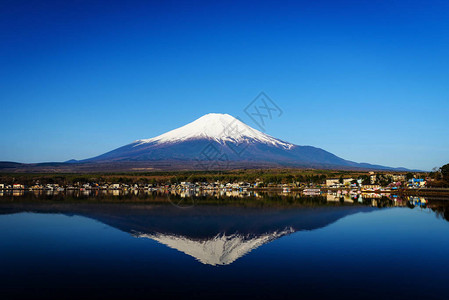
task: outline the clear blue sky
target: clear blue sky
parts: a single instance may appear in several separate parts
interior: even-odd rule
[[[141,138],[149,138],[180,126],[210,112],[220,112],[238,116],[254,126],[242,110],[260,91],[264,91],[285,111],[282,116],[269,122],[266,133],[299,145],[314,145],[349,160],[428,170],[449,162],[449,2],[445,0],[435,1],[362,1],[168,1],[38,1],[2,0],[0,4],[0,160],[26,162],[59,161],[92,157]]]

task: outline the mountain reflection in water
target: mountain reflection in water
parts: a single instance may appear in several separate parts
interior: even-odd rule
[[[4,299],[26,299],[30,298],[61,299],[93,298],[97,299],[138,298],[254,299],[305,298],[380,299],[386,296],[390,299],[447,299],[446,284],[449,279],[448,271],[449,229],[446,199],[389,196],[373,194],[359,195],[327,194],[310,197],[292,193],[285,194],[267,193],[231,196],[209,195],[181,195],[162,193],[135,193],[112,195],[101,193],[44,193],[3,194],[0,199],[0,296]],[[416,288],[416,282],[423,283],[426,288]]]
[[[130,234],[137,238],[147,238],[193,257],[201,263],[214,266],[230,264],[259,247],[282,237],[298,231],[311,230],[325,227],[344,217],[357,213],[369,212],[381,207],[402,206],[411,208],[428,206],[440,217],[447,219],[447,207],[439,201],[430,202],[424,198],[410,197],[408,199],[392,198],[376,195],[366,196],[362,201],[349,195],[329,195],[310,197],[305,197],[301,195],[269,194],[250,197],[216,197],[212,195],[186,198],[182,195],[171,194],[167,195],[155,193],[151,195],[121,195],[118,199],[120,203],[113,203],[117,198],[99,194],[88,195],[78,194],[69,195],[47,194],[25,194],[23,198],[14,197],[7,201],[4,196],[0,204],[0,214],[8,214],[24,212],[76,215],[93,219]]]
[[[11,203],[0,205],[0,214],[7,214],[25,212],[59,214],[83,216],[96,220],[130,234],[138,238],[149,238],[193,257],[202,263],[210,265],[227,265],[264,244],[294,232],[304,230],[312,230],[324,227],[348,215],[360,212],[366,212],[375,209],[370,207],[337,207],[267,208],[249,208],[221,206],[198,206],[191,209],[181,209],[171,205],[119,204],[67,204],[63,203],[41,204],[31,204]]]

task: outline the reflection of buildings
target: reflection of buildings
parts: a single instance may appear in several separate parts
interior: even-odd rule
[[[381,194],[377,193],[362,193],[362,197],[365,199],[379,199],[383,197],[385,197]]]
[[[225,194],[225,196],[230,197],[242,197],[243,195],[244,194],[240,192],[235,190],[231,190],[233,191],[227,191]]]
[[[326,196],[327,201],[329,202],[340,201],[340,199],[341,195],[336,193],[328,193]]]
[[[373,192],[369,193],[363,192],[359,194],[351,191],[346,193],[339,191],[335,192],[330,190],[326,195],[326,200],[329,202],[360,203],[364,205],[368,205],[374,207],[401,207],[406,206],[407,201],[405,201],[397,196],[389,193],[375,193]]]
[[[13,190],[12,195],[15,196],[20,196],[24,195],[24,191],[22,190]]]
[[[408,197],[403,199],[393,194],[354,190],[330,190],[326,193],[322,193],[319,189],[306,189],[309,194],[299,191],[294,191],[287,193],[280,191],[260,191],[216,190],[167,190],[163,192],[148,190],[87,190],[65,189],[64,191],[54,190],[41,190],[43,189],[29,191],[17,189],[11,189],[9,190],[0,190],[0,196],[5,196],[24,197],[30,200],[45,197],[49,199],[63,199],[67,197],[85,199],[89,198],[94,201],[100,198],[107,202],[107,198],[118,197],[123,197],[123,201],[132,200],[136,200],[140,202],[155,203],[177,203],[182,199],[186,199],[196,205],[202,202],[219,203],[223,203],[222,200],[240,201],[238,199],[248,199],[249,202],[256,203],[268,202],[281,204],[294,202],[299,203],[303,201],[310,203],[314,201],[326,201],[329,203],[338,203],[351,204],[360,203],[364,205],[388,207],[399,206],[405,206],[407,202],[414,206],[419,206],[409,201]],[[372,199],[380,200],[372,203]],[[198,201],[194,199],[198,197]]]
[[[410,196],[409,199],[409,203],[412,205],[422,207],[426,207],[428,203],[428,202],[424,197]]]
[[[328,192],[326,195],[326,200],[329,202],[339,202],[354,203],[354,200],[358,198],[358,196],[356,195],[352,195],[348,193],[344,194],[339,193],[335,192]]]
[[[378,191],[382,188],[381,187],[380,185],[372,184],[370,185],[363,185],[362,187],[362,191],[367,191],[365,192],[374,191]]]

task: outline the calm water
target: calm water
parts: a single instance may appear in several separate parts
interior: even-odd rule
[[[100,298],[152,298],[173,296],[215,299],[228,298],[306,298],[377,299],[381,297],[389,299],[448,299],[447,286],[449,278],[449,201],[445,199],[393,198],[367,198],[350,201],[343,197],[337,202],[326,195],[314,197],[271,195],[244,198],[200,197],[186,201],[181,197],[137,197],[103,198],[89,197],[76,199],[68,195],[46,196],[25,195],[16,197],[4,195],[0,200],[0,299],[25,298],[80,298],[86,296]]]

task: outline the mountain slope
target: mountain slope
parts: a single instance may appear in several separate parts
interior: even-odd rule
[[[286,142],[268,135],[249,126],[237,119],[227,114],[208,114],[191,123],[153,138],[139,140],[99,156],[82,161],[91,163],[124,162],[170,162],[184,163],[188,166],[198,163],[217,169],[232,165],[237,167],[239,162],[244,167],[252,166],[279,167],[348,168],[381,169],[392,169],[388,167],[366,164],[361,164],[346,160],[322,149],[310,146],[301,146]]]

